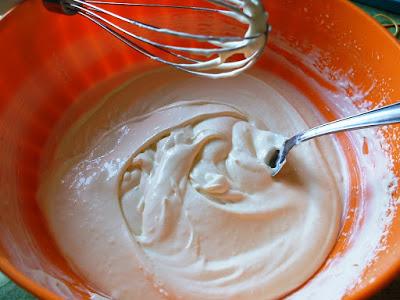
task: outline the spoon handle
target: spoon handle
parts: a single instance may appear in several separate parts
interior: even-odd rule
[[[375,126],[379,126],[383,125],[396,123],[400,123],[400,102],[386,106],[366,112],[356,115],[333,121],[310,129],[304,132],[298,136],[298,142],[302,142],[317,137],[333,133],[364,128]]]

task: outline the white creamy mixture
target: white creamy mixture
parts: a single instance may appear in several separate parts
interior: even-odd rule
[[[239,74],[253,65],[256,60],[260,57],[264,49],[267,35],[268,27],[267,23],[268,15],[265,11],[262,2],[258,0],[230,0],[225,3],[217,3],[217,5],[225,9],[217,11],[221,14],[230,17],[238,22],[246,25],[247,29],[244,35],[239,35],[240,39],[235,41],[229,40],[209,40],[210,44],[217,46],[217,51],[215,49],[192,48],[192,52],[205,57],[207,59],[183,64],[179,65],[187,69],[193,74],[201,75],[210,78],[223,78],[233,76]],[[244,58],[230,61],[227,60],[236,54],[242,54]],[[222,73],[205,72],[203,70],[218,70]],[[217,54],[215,58],[209,58],[215,54]]]
[[[58,143],[45,167],[39,195],[41,206],[50,228],[62,252],[79,273],[100,291],[114,299],[271,299],[282,296],[302,284],[321,266],[336,240],[342,211],[342,193],[339,188],[340,154],[331,141],[320,147],[314,140],[298,146],[290,155],[287,163],[277,177],[271,177],[271,169],[264,163],[284,141],[284,137],[273,132],[289,135],[309,126],[304,118],[312,120],[314,112],[304,104],[301,111],[297,110],[275,89],[265,82],[248,75],[217,82],[204,79],[190,78],[167,71],[159,71],[135,78],[107,97],[73,124]],[[298,100],[303,97],[294,91]]]

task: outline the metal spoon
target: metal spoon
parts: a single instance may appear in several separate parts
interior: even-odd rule
[[[272,176],[275,176],[281,169],[286,162],[286,158],[290,150],[295,146],[305,141],[321,136],[334,133],[351,130],[396,123],[400,123],[400,102],[363,113],[341,119],[324,124],[295,135],[285,141],[283,147],[277,151],[270,161],[266,163],[273,169]]]

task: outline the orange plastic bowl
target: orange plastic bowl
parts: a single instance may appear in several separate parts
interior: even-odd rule
[[[130,67],[142,62],[144,58],[79,16],[68,17],[51,13],[44,8],[39,0],[26,0],[0,23],[0,55],[1,59],[0,86],[0,269],[20,285],[42,299],[60,298],[60,290],[71,298],[89,299],[92,288],[71,269],[58,250],[47,229],[36,202],[36,192],[38,185],[38,168],[45,144],[56,122],[76,99],[102,80],[113,80]],[[289,81],[310,99],[327,119],[333,119],[335,115],[329,105],[315,86],[334,92],[341,89],[355,107],[363,105],[363,99],[353,99],[354,87],[368,89],[365,95],[374,107],[400,99],[400,45],[382,27],[360,10],[345,0],[267,0],[265,5],[270,14],[270,20],[273,29],[268,44],[268,51],[257,64],[261,68],[265,68]],[[396,274],[400,265],[400,218],[398,209],[392,209],[393,218],[387,229],[387,234],[376,247],[383,247],[363,271],[357,283],[346,291],[345,298],[358,299],[371,295],[390,281]],[[340,238],[329,258],[339,259],[352,242],[357,243],[357,236],[351,241],[346,238],[354,229],[357,211],[361,196],[359,190],[360,179],[355,171],[351,178],[352,185],[348,213]],[[386,139],[394,161],[393,170],[396,176],[400,175],[399,149],[395,134],[399,127],[393,126],[386,131]],[[340,140],[343,147],[352,147],[346,135],[341,135]],[[335,286],[336,278],[334,274],[331,279],[319,287],[323,292],[325,285]],[[352,162],[354,151],[346,151],[348,161]],[[341,74],[346,74],[346,82],[334,78]],[[398,199],[399,189],[394,189],[392,199]],[[146,12],[137,10],[139,16]],[[316,51],[324,55],[315,56]],[[94,99],[101,96],[93,94]],[[286,68],[288,62],[292,68]]]

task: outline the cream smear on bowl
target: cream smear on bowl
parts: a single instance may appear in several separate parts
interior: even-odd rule
[[[62,252],[78,272],[105,294],[117,299],[162,299],[166,298],[201,299],[271,299],[284,295],[305,282],[322,264],[335,243],[339,231],[347,178],[340,151],[333,139],[325,139],[323,144],[312,141],[298,147],[290,156],[279,176],[273,177],[264,160],[282,144],[285,135],[307,128],[309,123],[317,123],[315,111],[303,96],[286,83],[265,73],[246,75],[219,81],[188,77],[169,70],[159,70],[136,77],[106,97],[71,126],[59,141],[45,167],[39,193],[40,203],[52,233]],[[303,109],[298,110],[292,104],[293,99],[304,99]],[[275,87],[276,80],[287,89],[285,98]]]

